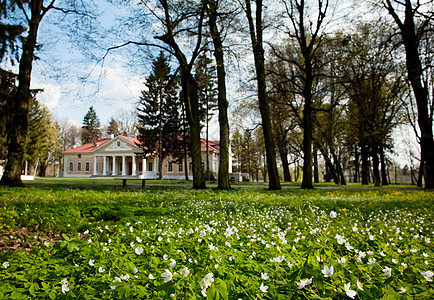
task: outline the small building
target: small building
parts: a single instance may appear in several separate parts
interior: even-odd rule
[[[133,177],[149,179],[154,178],[158,178],[159,174],[158,165],[158,155],[154,154],[144,156],[141,148],[136,145],[139,143],[138,138],[119,135],[115,137],[102,139],[93,143],[86,144],[64,151],[64,164],[63,177]],[[163,162],[162,178],[167,179],[185,179],[184,162],[180,163],[176,162],[172,157],[166,157]],[[208,141],[209,159],[210,172],[217,175],[219,162],[219,141]],[[203,165],[205,168],[206,154],[206,139],[202,139],[202,157]],[[188,176],[192,176],[192,168],[191,159],[189,158]]]

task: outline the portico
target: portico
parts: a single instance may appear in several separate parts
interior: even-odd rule
[[[139,155],[133,154],[114,154],[110,155],[106,154],[101,155],[99,154],[95,154],[94,159],[93,176],[132,176],[134,177],[139,175],[143,172],[146,172],[146,159]]]
[[[136,145],[140,142],[134,137],[120,136],[102,139],[93,143],[85,144],[63,152],[64,156],[63,177],[110,177],[132,179],[136,178],[143,179],[151,179],[158,178],[160,171],[164,179],[183,179],[192,175],[191,158],[187,162],[176,160],[169,156],[165,158],[162,164],[162,170],[159,170],[158,157],[155,152],[144,156],[142,149]],[[210,171],[217,175],[219,146],[218,141],[209,141],[209,145]],[[202,139],[202,159],[206,160],[206,141]]]

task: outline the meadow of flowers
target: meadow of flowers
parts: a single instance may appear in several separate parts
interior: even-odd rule
[[[74,299],[271,299],[428,299],[434,296],[433,193],[424,191],[396,191],[288,190],[275,192],[253,189],[238,189],[228,192],[214,190],[196,191],[181,188],[138,190],[71,189],[64,191],[60,188],[34,187],[25,189],[0,189],[1,218],[0,287],[0,299],[27,299],[31,298]]]

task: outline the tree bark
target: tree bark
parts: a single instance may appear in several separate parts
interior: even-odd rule
[[[277,144],[279,150],[280,158],[281,158],[283,171],[284,179],[285,182],[290,182],[292,181],[290,171],[289,169],[288,152],[285,146],[282,141],[278,141]]]
[[[318,158],[317,149],[314,149],[313,156],[313,160],[314,176],[314,181],[315,183],[319,183],[319,177],[318,162]]]
[[[205,11],[205,7],[202,7],[200,13],[200,17],[196,49],[194,49],[190,62],[188,62],[186,57],[175,40],[173,31],[176,26],[171,22],[169,5],[168,6],[167,0],[161,0],[160,3],[163,7],[165,14],[164,25],[168,31],[164,35],[155,37],[170,46],[176,59],[178,60],[181,78],[182,96],[185,109],[186,117],[190,127],[190,149],[192,161],[193,181],[193,189],[206,189],[201,159],[201,147],[200,130],[198,88],[197,83],[191,71],[193,63],[198,54],[201,44],[202,24]]]
[[[381,181],[383,186],[388,185],[389,185],[388,180],[387,172],[387,168],[385,158],[384,151],[384,147],[381,146],[380,149],[380,157],[381,175]]]
[[[228,190],[231,188],[229,174],[229,133],[228,110],[228,103],[226,95],[225,72],[223,46],[222,39],[218,30],[217,25],[218,5],[216,0],[208,0],[208,9],[209,25],[214,45],[214,55],[216,60],[217,68],[218,96],[218,106],[219,114],[218,118],[219,122],[220,144],[218,180],[218,189],[224,190]]]
[[[380,164],[378,156],[378,146],[374,146],[372,150],[372,159],[374,183],[375,186],[379,186],[381,185],[380,174],[379,166]]]
[[[362,168],[361,173],[362,181],[362,185],[368,185],[369,183],[369,150],[367,145],[363,144],[361,144],[361,152]]]
[[[419,168],[419,172],[418,176],[417,185],[418,187],[422,187],[423,183],[424,173],[424,160],[423,155],[421,155],[421,159]]]
[[[359,171],[360,173],[359,166],[359,154],[357,145],[355,145],[354,148],[354,169],[355,167],[354,181],[355,183],[359,182],[359,178],[360,176]]]
[[[190,148],[192,161],[193,181],[193,189],[205,189],[206,185],[204,179],[201,158],[201,147],[200,130],[197,85],[191,73],[185,70],[181,70],[181,81],[183,92],[183,96],[186,108],[186,113],[187,119],[190,125]]]
[[[0,183],[1,185],[16,186],[25,186],[21,180],[21,168],[23,161],[24,154],[28,141],[29,109],[31,97],[30,88],[32,65],[37,39],[37,35],[40,22],[43,16],[43,0],[36,0],[30,2],[31,12],[31,16],[28,25],[28,35],[25,40],[19,65],[18,82],[19,82],[12,106],[11,117],[11,123],[8,127],[8,147],[7,162]]]
[[[334,149],[331,149],[331,152],[333,159],[336,171],[338,177],[341,185],[346,185],[346,182],[342,167],[338,157],[336,154]]]
[[[262,126],[266,151],[266,161],[268,166],[269,186],[269,190],[280,190],[281,186],[277,166],[275,145],[272,128],[271,118],[266,90],[266,83],[264,59],[263,38],[262,10],[263,6],[262,0],[256,0],[256,26],[254,25],[250,0],[245,0],[246,10],[245,10],[249,25],[249,29],[252,45],[255,64],[258,93],[259,108],[262,121]]]

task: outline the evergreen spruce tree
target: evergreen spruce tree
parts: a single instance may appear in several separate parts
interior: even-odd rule
[[[209,160],[209,147],[208,143],[209,137],[209,123],[217,108],[217,93],[218,95],[216,77],[217,76],[215,67],[212,63],[212,59],[207,56],[205,51],[205,53],[199,56],[195,65],[195,77],[198,84],[199,96],[199,106],[200,120],[204,123],[201,127],[205,126],[206,142],[207,151],[206,151],[205,174],[205,180],[211,180],[215,179],[211,173],[210,175]]]
[[[119,125],[117,121],[112,117],[110,121],[109,122],[106,132],[109,135],[114,134],[112,135],[116,136],[120,134]]]
[[[16,90],[16,83],[15,85],[16,78],[16,74],[8,71],[2,70],[0,67],[0,115],[2,116],[0,119],[0,159],[2,160],[6,159],[8,150],[8,126],[11,126],[10,103],[13,101],[13,96]]]
[[[181,137],[182,131],[182,125],[180,115],[180,108],[181,104],[178,95],[178,87],[176,79],[170,74],[171,70],[167,58],[162,51],[159,56],[153,62],[151,73],[145,83],[146,89],[142,91],[138,109],[137,107],[138,123],[138,135],[139,145],[143,150],[145,154],[151,154],[156,151],[159,158],[159,175],[162,179],[162,163],[165,157],[172,156],[180,162],[183,154]]]
[[[100,122],[93,107],[94,106],[91,106],[85,116],[84,115],[82,130],[82,134],[81,138],[82,144],[90,143],[95,142],[101,138],[101,135]]]

